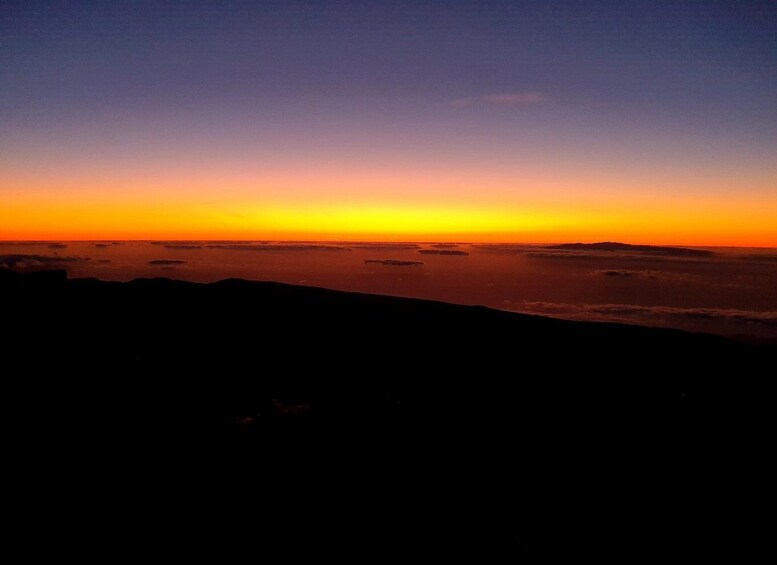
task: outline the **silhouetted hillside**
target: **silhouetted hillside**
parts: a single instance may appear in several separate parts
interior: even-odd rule
[[[0,269],[0,294],[3,302],[5,407],[15,426],[12,436],[20,454],[10,459],[43,476],[36,489],[58,509],[95,502],[102,540],[138,548],[158,542],[177,552],[213,544],[220,553],[239,546],[263,556],[269,547],[292,554],[379,556],[469,557],[491,563],[496,557],[682,556],[743,551],[742,536],[757,537],[766,526],[749,520],[742,502],[761,495],[774,401],[770,375],[760,368],[773,366],[776,350],[704,335],[620,325],[570,322],[442,303],[239,280],[204,285],[158,278],[122,283],[67,279],[62,271],[20,275]],[[134,533],[130,544],[110,523],[140,512],[143,533]],[[183,540],[174,539],[169,529],[186,532]]]

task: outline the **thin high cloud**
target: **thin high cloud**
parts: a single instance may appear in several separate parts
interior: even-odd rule
[[[518,107],[531,105],[539,103],[543,101],[544,97],[541,93],[535,92],[516,92],[514,93],[508,93],[487,95],[472,97],[462,98],[454,100],[450,103],[453,107],[462,108],[478,104],[492,105],[506,107]]]

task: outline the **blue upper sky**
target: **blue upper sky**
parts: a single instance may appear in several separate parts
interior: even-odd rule
[[[431,160],[472,150],[474,160],[538,159],[552,151],[570,163],[633,166],[681,167],[685,159],[694,165],[773,172],[777,150],[777,1],[660,0],[598,1],[281,1],[69,1],[3,0],[0,9],[0,147],[9,163],[35,162],[34,154],[67,160],[71,151],[91,151],[95,159],[121,154],[139,159],[189,151],[194,144],[214,153],[268,152],[267,139],[305,155],[377,158],[420,155]]]
[[[270,104],[279,107],[349,112],[394,111],[410,114],[459,99],[505,92],[538,92],[560,106],[606,107],[623,114],[649,113],[692,121],[696,117],[717,125],[745,124],[756,129],[774,127],[777,104],[777,3],[768,1],[580,1],[376,2],[218,1],[50,2],[5,0],[0,7],[0,106],[4,117],[41,115],[70,116],[107,109],[131,112],[182,105],[228,104],[234,107]]]

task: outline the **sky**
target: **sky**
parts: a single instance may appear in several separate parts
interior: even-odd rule
[[[0,239],[270,239],[521,241],[613,240],[659,244],[777,246],[777,3],[766,1],[522,1],[432,2],[166,1],[100,2],[0,1]]]

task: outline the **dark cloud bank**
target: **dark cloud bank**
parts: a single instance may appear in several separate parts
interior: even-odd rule
[[[602,259],[610,260],[617,259],[636,261],[656,261],[695,262],[717,260],[719,255],[709,250],[659,246],[641,245],[634,245],[616,242],[602,242],[593,244],[575,243],[568,243],[541,247],[542,251],[525,249],[525,254],[529,257],[543,259],[567,259],[571,260]]]
[[[634,245],[616,242],[601,242],[592,244],[576,243],[571,243],[549,246],[545,246],[545,249],[561,250],[566,251],[588,251],[608,253],[611,252],[624,252],[645,254],[662,256],[685,257],[711,257],[715,253],[705,250],[662,246],[640,245]]]
[[[173,260],[159,259],[155,260],[148,261],[148,265],[161,266],[175,266],[182,265],[188,262],[184,260]]]
[[[613,277],[628,278],[638,276],[642,276],[644,272],[637,271],[623,270],[601,270],[593,272],[596,274],[608,277]]]
[[[420,266],[424,264],[423,262],[419,261],[413,261],[395,260],[389,259],[385,260],[368,259],[364,260],[364,264],[381,264],[387,266]]]

